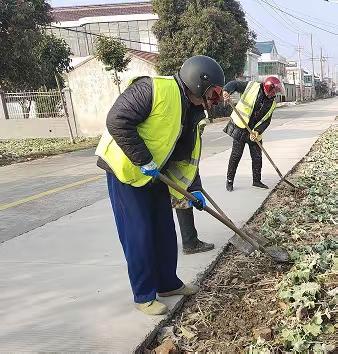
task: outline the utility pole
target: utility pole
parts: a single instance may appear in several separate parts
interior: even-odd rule
[[[298,33],[298,52],[299,64],[298,62],[299,68],[299,75],[300,93],[300,100],[302,103],[303,99],[303,88],[302,75],[302,71],[301,54],[300,40],[300,36]]]
[[[313,43],[313,37],[311,32],[311,50],[312,58],[311,56],[312,66],[312,98],[315,98],[315,75],[314,60]]]
[[[324,61],[322,53],[322,49],[321,47],[320,59],[321,75],[321,80],[322,82],[324,77],[323,70],[323,61]]]

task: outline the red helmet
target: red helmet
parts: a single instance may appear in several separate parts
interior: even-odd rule
[[[277,93],[279,93],[283,94],[284,90],[283,91],[283,86],[279,79],[273,76],[269,76],[264,80],[263,85],[264,90],[265,94],[269,97],[273,97],[276,96]]]
[[[223,87],[217,86],[213,86],[206,91],[206,95],[207,95],[206,99],[211,102],[212,105],[217,105],[222,99],[222,95]]]

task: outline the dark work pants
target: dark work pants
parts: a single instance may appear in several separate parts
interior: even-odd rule
[[[143,303],[154,300],[157,293],[170,291],[180,288],[183,284],[176,274],[177,262],[177,240],[168,187],[161,182],[157,183],[150,183],[143,187],[135,187],[122,183],[112,173],[107,173],[107,181],[110,198],[120,239],[128,266],[129,278],[136,303]]]
[[[195,246],[198,240],[198,234],[194,224],[194,221],[193,208],[189,208],[187,209],[175,209],[180,227],[180,228],[182,239],[183,248],[191,247]]]
[[[241,142],[234,139],[233,142],[232,150],[228,165],[227,178],[230,182],[234,180],[237,168],[243,154],[246,142]],[[260,148],[257,143],[251,141],[247,143],[249,147],[252,161],[252,166],[253,182],[261,181],[262,159],[262,152]]]

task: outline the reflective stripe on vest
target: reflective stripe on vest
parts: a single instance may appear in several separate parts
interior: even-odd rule
[[[260,83],[252,81],[250,81],[247,86],[244,92],[241,96],[239,101],[236,106],[237,109],[248,125],[260,88]],[[255,125],[253,129],[257,128],[261,124],[270,117],[276,106],[275,100],[269,110],[259,122]],[[232,121],[240,128],[245,128],[245,126],[241,120],[238,116],[234,110],[231,115]]]
[[[186,190],[193,182],[197,174],[199,162],[200,160],[202,143],[201,142],[201,136],[199,126],[197,126],[196,133],[196,140],[194,148],[191,157],[189,161],[185,160],[181,161],[170,162],[167,170],[166,175],[173,181],[181,187]],[[183,199],[184,197],[182,194],[169,187],[170,194],[179,200]]]
[[[181,133],[181,117],[182,113],[181,100],[181,93],[176,81],[173,77],[152,77],[153,89],[153,96],[152,109],[148,118],[143,122],[137,126],[138,133],[145,143],[153,157],[153,159],[160,168],[164,166],[171,154]],[[135,187],[140,187],[145,185],[151,180],[151,176],[146,176],[141,173],[139,166],[135,166],[124,153],[106,129],[97,147],[95,154],[99,156],[107,163],[114,173],[117,178],[123,183],[129,184]]]

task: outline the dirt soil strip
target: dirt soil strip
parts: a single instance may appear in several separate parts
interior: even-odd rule
[[[273,339],[280,331],[280,325],[285,319],[286,304],[278,298],[278,285],[291,268],[292,264],[282,265],[273,263],[270,258],[258,252],[246,256],[238,252],[233,246],[229,246],[209,268],[201,278],[201,292],[186,301],[182,300],[168,319],[164,320],[137,350],[139,352],[157,352],[165,353],[219,351],[229,353],[245,353],[258,336],[271,343],[271,352],[281,352],[286,349]],[[334,146],[338,140],[337,129],[331,128],[319,138],[309,153],[290,175],[291,181],[304,187],[304,191],[296,193],[283,183],[279,184],[245,227],[248,231],[259,234],[271,240],[272,243],[284,246],[291,252],[304,246],[308,247],[333,238],[335,234],[335,227],[333,203],[334,189],[337,173],[332,164],[335,160]],[[331,279],[324,291],[331,291],[338,285],[335,279]],[[321,337],[332,343],[333,333]],[[254,353],[266,353],[263,351],[250,351]],[[165,348],[157,348],[162,344]]]
[[[11,165],[9,164],[24,162],[70,152],[86,149],[89,149],[97,146],[99,139],[98,137],[80,137],[75,139],[75,144],[71,144],[69,138],[42,138],[22,139],[0,140],[0,166]]]

